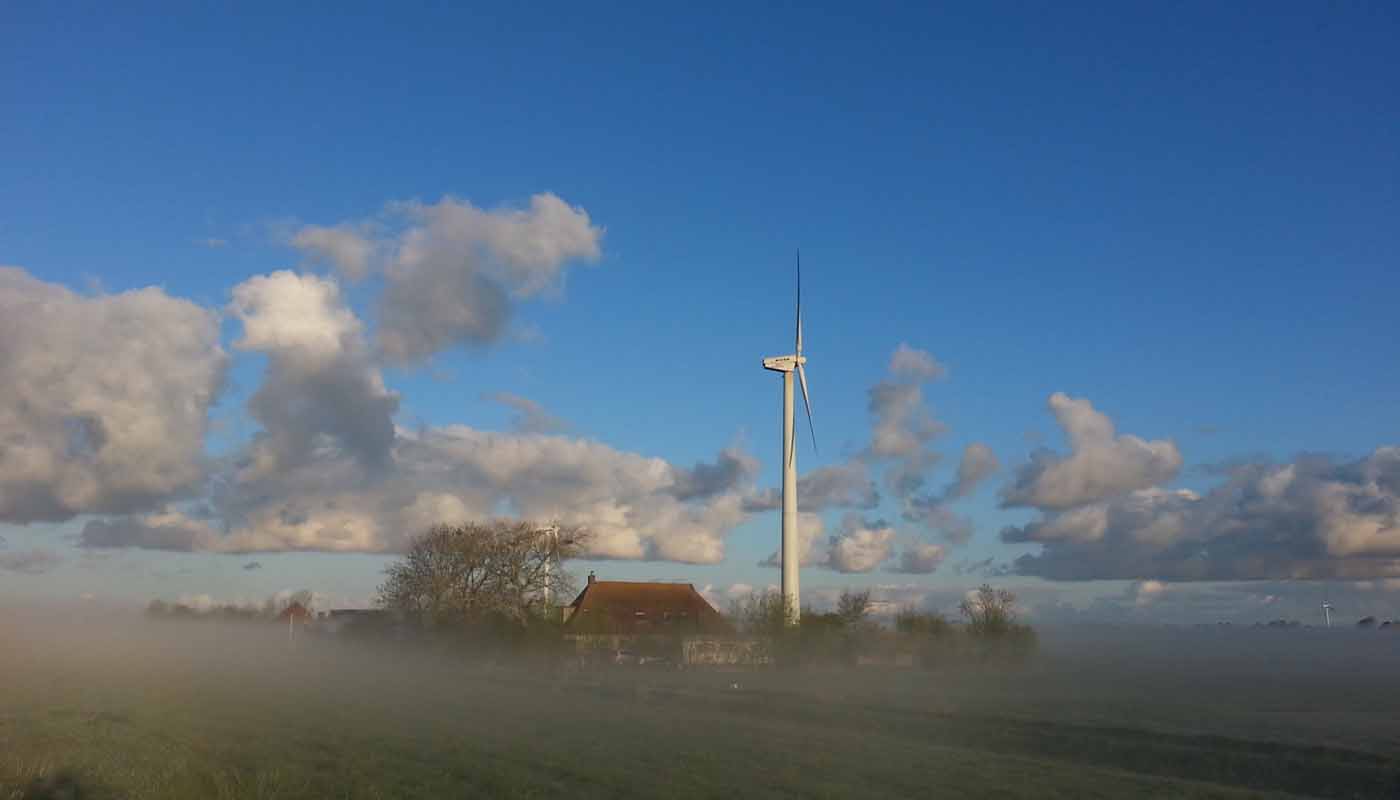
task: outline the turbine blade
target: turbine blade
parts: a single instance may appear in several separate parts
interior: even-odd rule
[[[801,279],[800,256],[800,248],[797,252],[797,281],[796,304],[796,341],[795,350],[796,354],[800,356],[802,352],[802,328],[801,305]]]
[[[809,426],[814,449],[814,456],[817,452],[817,445],[808,392],[807,382],[805,376],[805,370],[799,362],[797,367],[804,403],[806,409]]]

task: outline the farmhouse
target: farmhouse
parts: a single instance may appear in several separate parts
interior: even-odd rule
[[[564,608],[565,632],[576,634],[609,634],[623,636],[671,636],[726,635],[734,633],[731,626],[691,584],[649,582],[600,581],[590,572],[586,586],[572,603]]]
[[[304,624],[311,622],[314,618],[310,611],[300,602],[293,601],[281,612],[277,615],[276,619],[278,622]]]

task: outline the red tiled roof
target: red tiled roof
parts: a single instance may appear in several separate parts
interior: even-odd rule
[[[306,621],[312,619],[312,614],[303,605],[298,602],[294,602],[276,616],[278,621],[286,621],[290,618],[294,618],[298,621]]]
[[[718,634],[732,632],[730,625],[694,588],[692,584],[612,581],[593,581],[587,585],[570,606],[574,609],[565,626],[572,631],[626,634],[655,633],[659,634],[704,633]]]

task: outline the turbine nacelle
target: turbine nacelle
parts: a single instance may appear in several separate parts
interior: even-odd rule
[[[768,370],[780,372],[792,372],[807,361],[806,356],[793,355],[763,358],[763,367]]]

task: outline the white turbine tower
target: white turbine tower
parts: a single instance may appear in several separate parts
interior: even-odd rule
[[[788,615],[788,624],[798,624],[800,614],[799,565],[800,554],[797,532],[796,452],[794,430],[794,398],[793,371],[797,373],[800,382],[815,453],[816,443],[804,367],[806,360],[802,353],[800,251],[797,257],[796,338],[794,354],[763,359],[764,369],[783,373],[782,460],[783,468],[780,563],[781,567],[781,589]]]
[[[1331,626],[1330,613],[1333,607],[1327,600],[1323,600],[1322,605],[1322,609],[1324,614],[1326,627],[1330,628]]]

